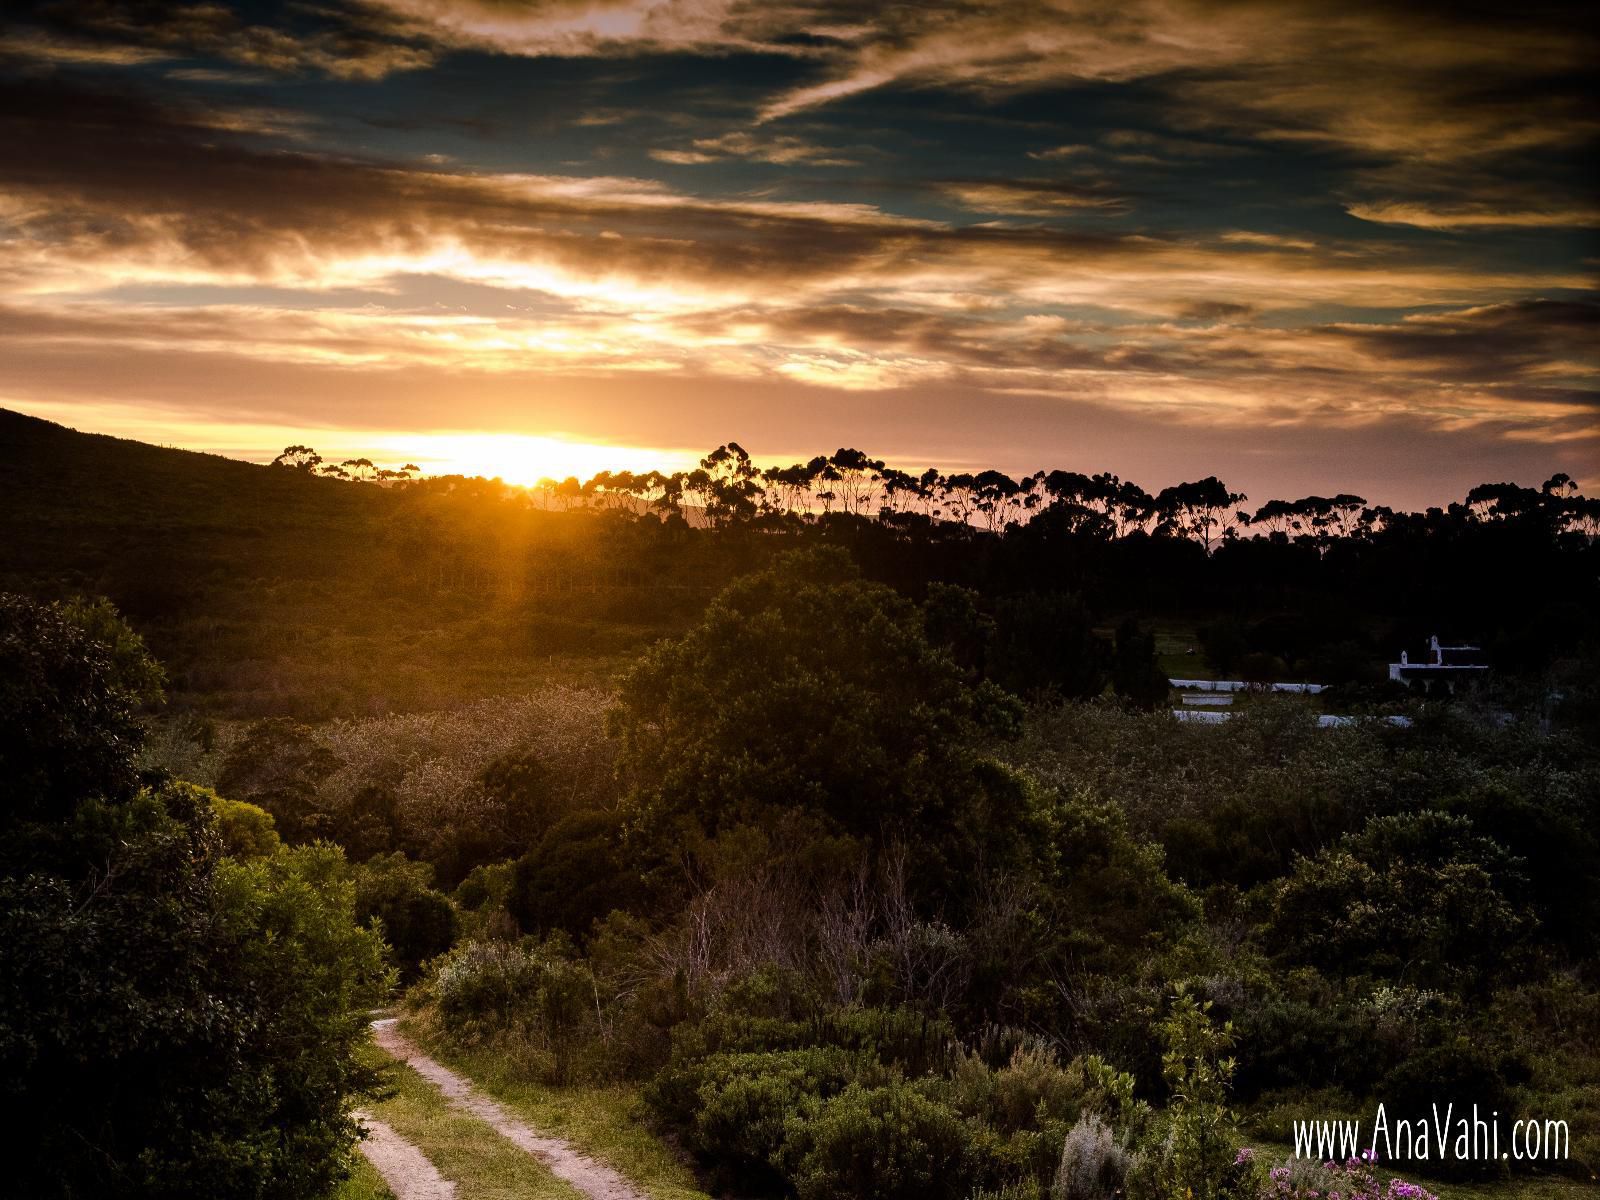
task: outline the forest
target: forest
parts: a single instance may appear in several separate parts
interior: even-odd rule
[[[1600,1155],[1600,509],[1562,474],[1528,486],[1488,482],[1446,507],[1398,513],[1355,496],[1247,499],[1213,477],[1151,491],[1109,474],[902,473],[854,449],[765,469],[731,441],[679,475],[607,473],[533,488],[321,459],[299,445],[267,467],[96,437],[0,411],[0,1098],[19,1196],[363,1197],[357,1106],[404,1126],[417,1085],[369,1044],[369,1012],[390,1011],[410,1041],[614,1164],[643,1195],[978,1200],[1286,1200],[1592,1196]],[[1564,1150],[1534,1161],[1294,1153],[1296,1121],[1373,1120],[1377,1107],[1415,1122],[1436,1107],[1561,1123]],[[1403,649],[1420,662],[1431,636],[1479,649],[1487,669],[1468,686],[1413,690],[1388,674]],[[1181,721],[1177,678],[1249,684],[1216,722]],[[1317,695],[1275,695],[1272,682],[1318,682]]]

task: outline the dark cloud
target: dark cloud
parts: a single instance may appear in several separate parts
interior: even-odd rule
[[[1527,300],[1514,303],[1470,308],[1462,311],[1412,316],[1398,323],[1378,325],[1340,325],[1326,331],[1364,355],[1375,356],[1396,367],[1423,372],[1442,381],[1485,383],[1581,375],[1600,378],[1600,303],[1584,301]],[[1600,390],[1550,389],[1548,395],[1564,397],[1564,402],[1600,405]]]
[[[320,6],[268,3],[252,15],[250,5],[231,6],[209,0],[187,3],[164,0],[16,0],[6,6],[7,41],[14,56],[58,62],[95,62],[95,55],[124,55],[132,62],[152,59],[204,57],[270,72],[287,73],[313,72],[346,79],[377,79],[396,71],[415,70],[429,65],[437,54],[428,42],[406,37],[394,21],[358,7]]]

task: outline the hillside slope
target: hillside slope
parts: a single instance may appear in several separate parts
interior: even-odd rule
[[[674,620],[675,604],[641,603],[639,584],[671,561],[639,552],[625,527],[533,510],[523,494],[478,481],[435,483],[396,492],[73,430],[0,409],[0,589],[53,598],[81,594],[109,596],[167,664],[174,703],[219,714],[321,717],[447,704],[548,679],[609,673],[615,654],[634,649]]]

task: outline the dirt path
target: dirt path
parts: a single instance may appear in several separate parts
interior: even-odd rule
[[[456,1184],[445,1179],[421,1151],[403,1138],[385,1123],[363,1112],[356,1112],[355,1116],[368,1133],[368,1137],[359,1143],[359,1149],[382,1178],[398,1200],[456,1200]]]
[[[474,1088],[469,1081],[421,1052],[417,1047],[397,1031],[395,1018],[386,1018],[372,1022],[376,1044],[387,1053],[405,1063],[438,1088],[451,1105],[487,1123],[516,1146],[540,1160],[553,1174],[593,1200],[649,1200],[648,1196],[610,1168],[580,1153],[564,1139],[544,1135],[508,1113],[500,1104]]]

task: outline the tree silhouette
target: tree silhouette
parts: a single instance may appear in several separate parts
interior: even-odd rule
[[[287,447],[272,461],[270,466],[310,472],[322,464],[322,458],[311,447],[303,445],[292,445]]]

